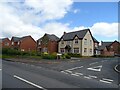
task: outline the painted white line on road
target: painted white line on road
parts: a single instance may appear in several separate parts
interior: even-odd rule
[[[68,73],[64,71],[60,71],[63,73],[68,74]]]
[[[97,76],[95,76],[89,75],[89,77],[93,78],[97,78]]]
[[[80,75],[74,74],[70,74],[74,76],[78,76]]]
[[[99,62],[93,62],[95,63],[90,63],[89,65],[97,64]]]
[[[87,68],[88,70],[99,71],[100,72],[102,68],[102,64],[101,66],[97,66],[89,68]]]
[[[1,68],[0,71],[2,70]]]
[[[104,78],[102,79],[108,81],[113,82],[113,80]]]
[[[65,69],[66,72],[71,73],[72,73],[72,71],[66,70]]]
[[[91,77],[84,76],[84,78],[89,79],[91,79]]]
[[[117,68],[119,66],[117,65],[113,68],[118,72],[120,72]]]
[[[76,73],[78,72],[74,73],[78,75],[84,75],[81,73]]]
[[[35,87],[45,90],[48,90],[46,89],[45,89],[42,87],[29,81],[22,78],[18,76],[14,75],[14,78],[16,78],[29,84]]]
[[[109,84],[113,82],[111,82],[102,80],[100,80],[100,82],[109,83]]]
[[[69,70],[73,70],[83,68],[83,66],[79,67],[77,67],[69,69],[66,69]],[[66,70],[65,70],[65,71],[66,71]]]

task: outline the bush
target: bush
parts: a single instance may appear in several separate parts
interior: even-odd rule
[[[70,55],[72,57],[81,57],[81,54],[80,54],[68,53],[68,55]]]
[[[72,57],[66,53],[62,55],[62,59],[70,59]]]
[[[55,53],[51,54],[43,54],[41,55],[43,59],[56,59],[57,58],[57,54]]]

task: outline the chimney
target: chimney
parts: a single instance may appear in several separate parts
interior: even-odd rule
[[[103,45],[103,41],[101,41],[101,45]]]
[[[64,36],[66,33],[67,32],[64,32]]]

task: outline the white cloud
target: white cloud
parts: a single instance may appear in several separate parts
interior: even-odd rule
[[[2,36],[1,34],[0,37],[9,37],[9,38],[13,36],[21,36],[30,35],[35,39],[37,39],[44,35],[44,33],[49,33],[50,29],[52,29],[51,34],[53,31],[54,35],[57,31],[55,30],[60,30],[61,33],[63,29],[64,31],[68,29],[66,23],[65,25],[61,23],[48,23],[43,26],[45,27],[41,27],[41,25],[37,25],[39,26],[35,25],[40,23],[38,22],[49,20],[54,20],[62,18],[66,14],[69,9],[71,4],[72,4],[72,0],[39,0],[33,1],[35,0],[26,0],[26,2],[22,3],[17,2],[15,3],[0,3],[0,31],[2,32]],[[35,15],[39,12],[41,12],[40,15]],[[58,34],[59,36],[61,35],[59,34]],[[29,8],[30,10],[27,9]],[[37,24],[34,24],[35,23]]]
[[[31,35],[35,40],[39,38],[45,34],[45,33],[54,34],[60,37],[62,36],[64,31],[68,32],[80,30],[88,28],[90,28],[93,35],[100,37],[104,37],[109,39],[109,38],[118,36],[118,25],[119,24],[115,23],[99,22],[94,24],[90,27],[83,26],[75,27],[74,26],[72,30],[69,26],[69,23],[64,24],[59,22],[59,23],[54,21],[54,20],[58,19],[60,19],[65,16],[72,4],[72,0],[38,0],[31,2],[26,0],[26,1],[22,6],[18,3],[15,4],[11,6],[11,5],[4,3],[0,3],[0,31],[2,32],[2,36],[1,34],[0,37],[9,37],[9,38],[13,36],[22,36]],[[52,22],[42,23],[47,20],[53,20]],[[40,14],[37,15],[35,14],[39,12]],[[39,2],[41,3],[36,3]],[[27,9],[29,8],[30,10]],[[75,12],[77,12],[76,10]],[[41,26],[41,22],[42,24]]]
[[[55,22],[53,23],[49,23],[44,26],[43,29],[46,33],[58,35],[56,36],[61,37],[63,34],[63,32],[69,32],[73,30],[71,29],[70,29],[68,24],[64,24]]]
[[[75,14],[81,11],[79,9],[75,9],[74,11],[73,9],[73,13],[75,13]]]
[[[103,37],[109,40],[109,38],[116,37],[117,40],[118,34],[118,23],[110,23],[104,22],[101,22],[93,24],[93,26],[89,27],[82,26],[76,27],[73,29],[73,31],[85,29],[89,28],[91,31],[93,35],[94,36]]]
[[[92,33],[97,36],[97,35],[103,37],[109,38],[110,37],[115,37],[116,36],[117,38],[118,34],[118,23],[111,23],[99,22],[101,23],[96,23],[91,27],[90,28]]]

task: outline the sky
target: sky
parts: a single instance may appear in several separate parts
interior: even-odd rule
[[[75,2],[72,0],[17,0],[17,2],[7,2],[7,0],[3,2],[0,2],[0,30],[2,34],[1,33],[0,38],[2,38],[6,37],[10,38],[13,36],[20,37],[30,35],[36,40],[40,38],[46,33],[50,34],[54,34],[59,37],[63,36],[63,32],[69,32],[81,30],[89,28],[91,31],[93,36],[99,41],[111,41],[118,40],[118,3],[116,2]]]

